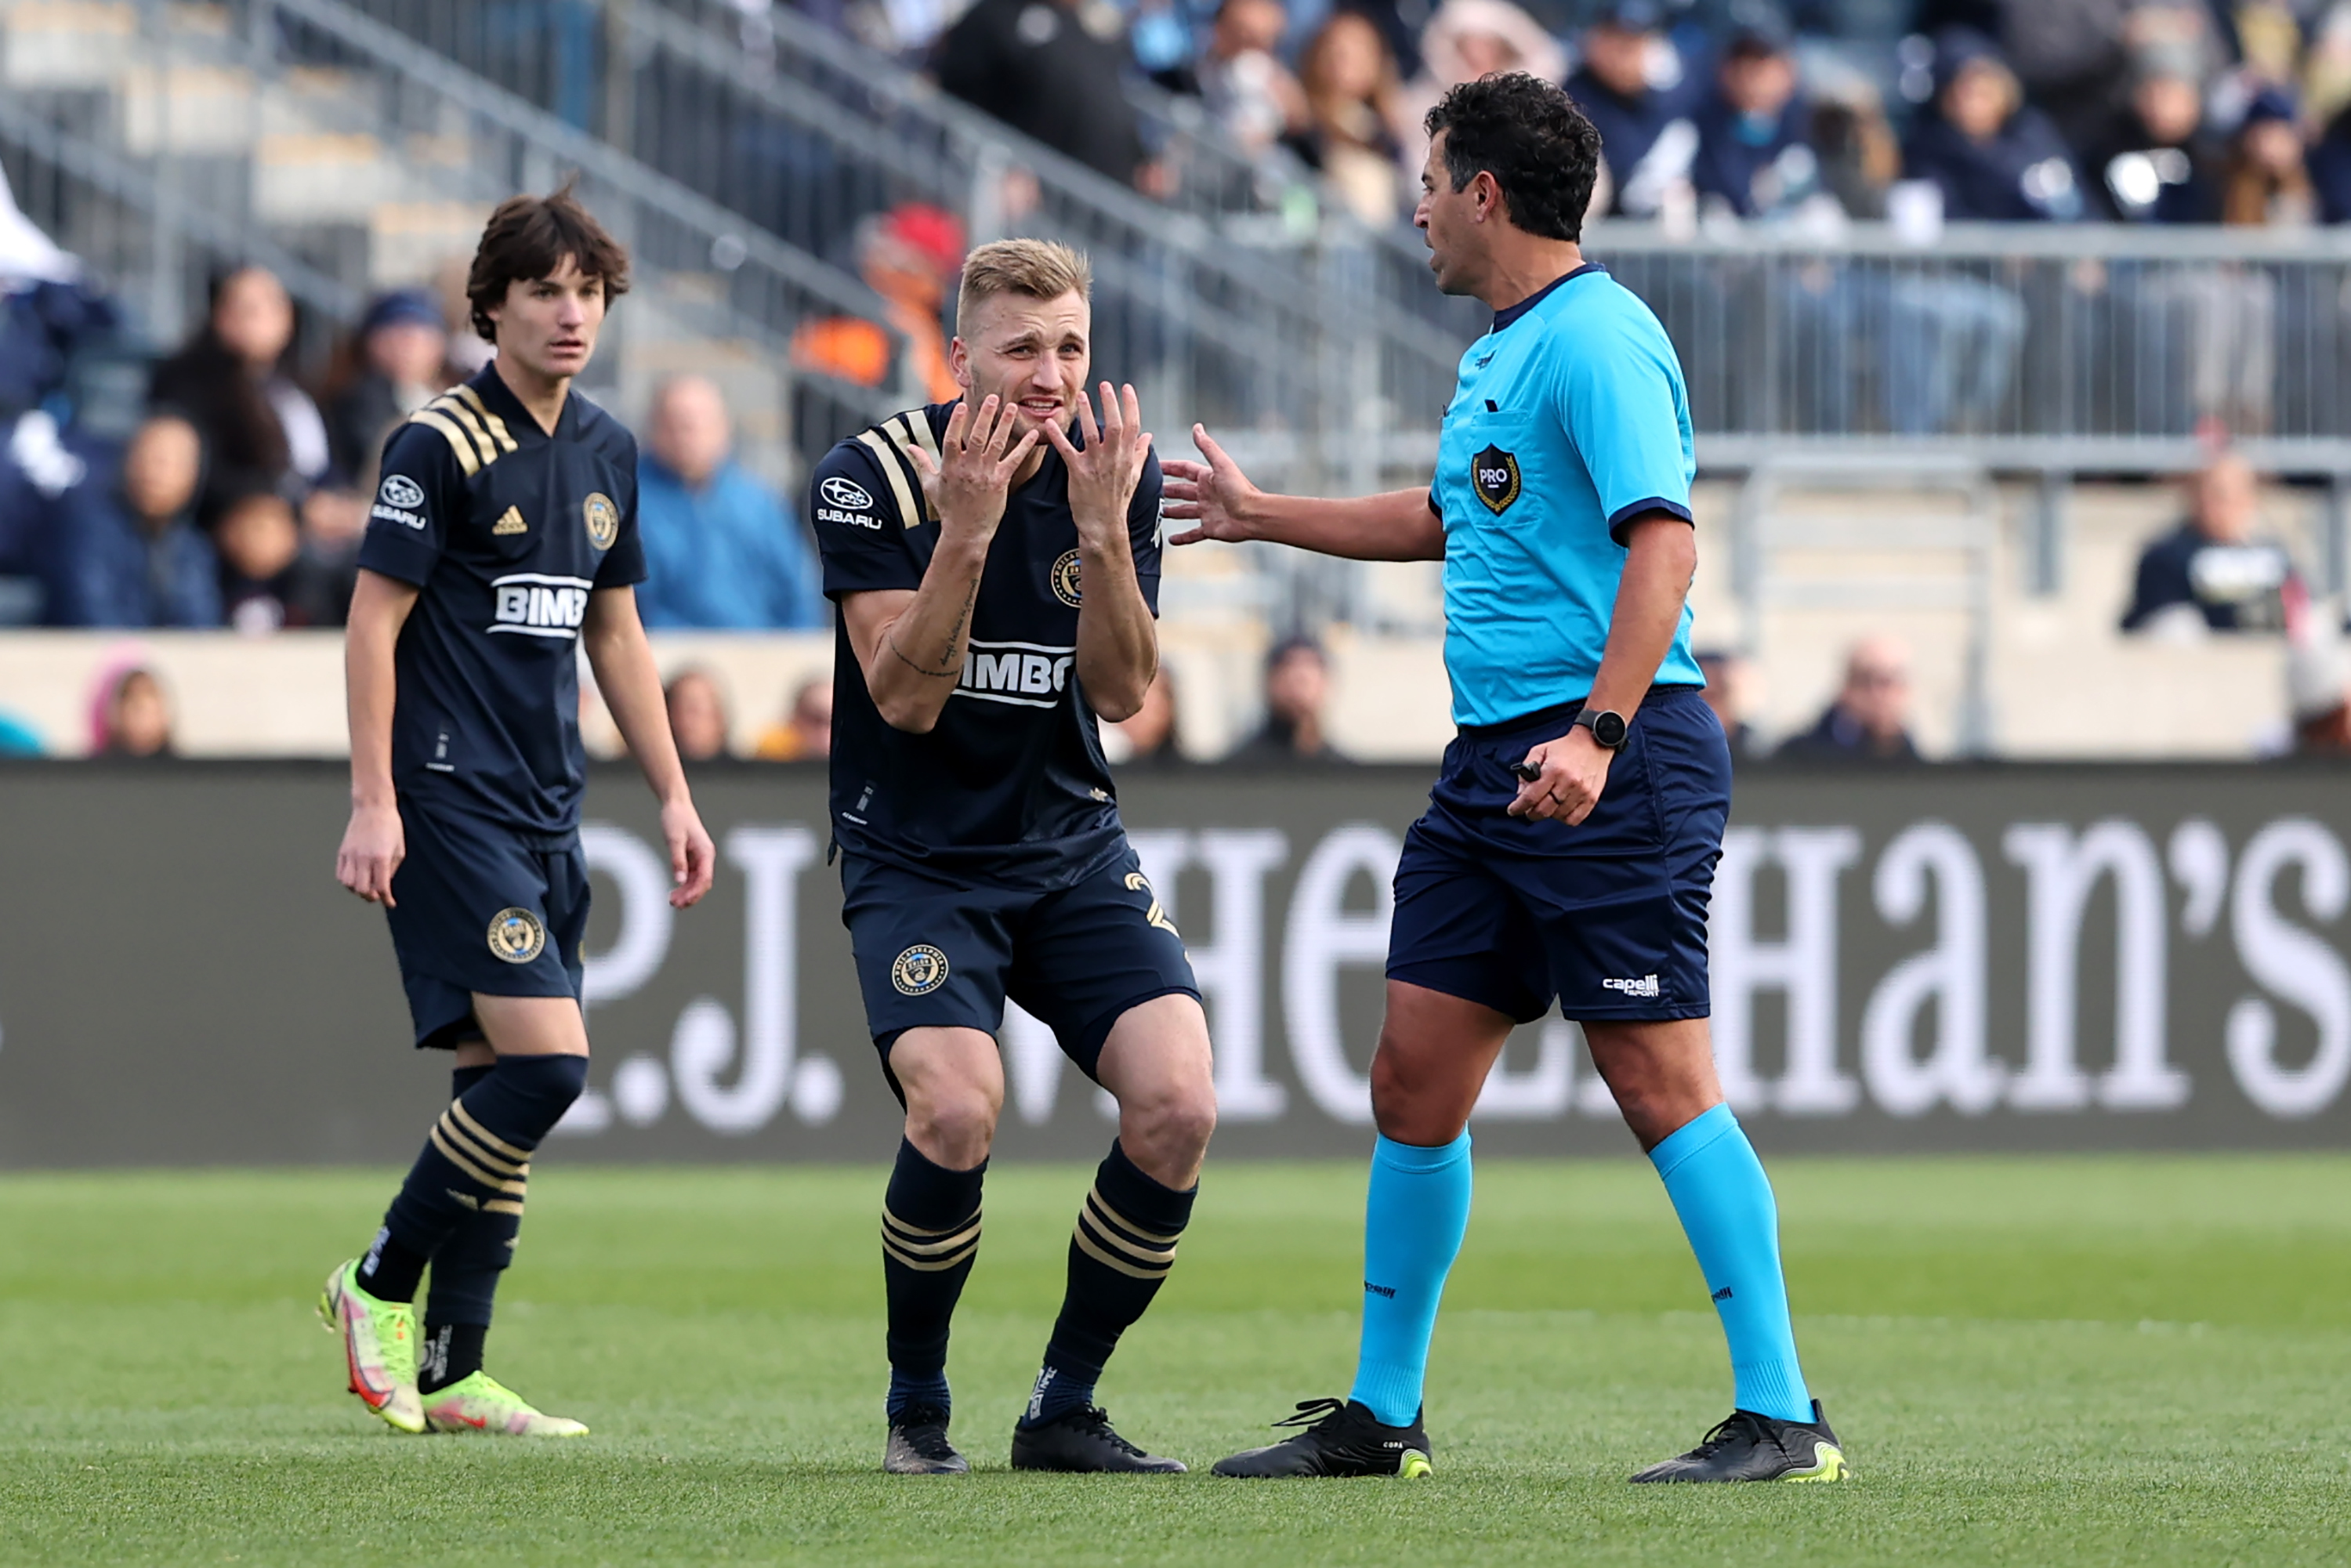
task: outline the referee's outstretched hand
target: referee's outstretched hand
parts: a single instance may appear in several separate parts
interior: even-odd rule
[[[1561,738],[1535,746],[1527,754],[1522,766],[1536,770],[1536,778],[1523,781],[1507,810],[1510,816],[1531,821],[1555,820],[1573,826],[1584,821],[1601,799],[1614,753],[1593,741],[1588,730],[1577,727]]]
[[[1195,527],[1169,537],[1168,544],[1181,546],[1209,540],[1239,541],[1251,537],[1240,518],[1249,502],[1259,494],[1237,463],[1217,444],[1202,425],[1196,423],[1191,434],[1206,463],[1182,458],[1164,458],[1165,493],[1164,516],[1172,520],[1189,520]]]
[[[1009,439],[1019,422],[1016,407],[992,393],[974,411],[967,401],[958,402],[951,413],[935,461],[918,444],[908,449],[931,510],[939,517],[943,529],[971,531],[991,538],[1005,511],[1011,480],[1040,439],[1034,429],[1015,442]]]

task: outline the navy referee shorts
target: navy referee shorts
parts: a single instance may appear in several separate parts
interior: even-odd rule
[[[1653,687],[1632,720],[1628,741],[1612,763],[1601,800],[1583,824],[1515,820],[1505,811],[1521,782],[1510,770],[1533,745],[1562,737],[1580,704],[1564,705],[1498,726],[1463,727],[1447,748],[1428,810],[1408,832],[1397,870],[1387,977],[1481,1004],[1524,1023],[1544,1016],[1554,998],[1569,1020],[1658,1021],[1708,1016],[1707,915],[1729,805],[1730,756],[1719,722],[1696,687]]]

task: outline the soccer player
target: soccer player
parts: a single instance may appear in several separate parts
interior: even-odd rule
[[[1097,726],[1137,712],[1155,671],[1160,477],[1132,388],[1100,387],[1100,423],[1088,398],[1091,269],[1085,256],[1060,245],[1013,239],[977,247],[965,264],[950,361],[962,398],[899,414],[834,447],[814,471],[811,502],[828,593],[838,604],[831,804],[856,967],[883,1071],[907,1112],[881,1224],[890,1375],[883,1469],[896,1474],[962,1474],[969,1466],[947,1437],[951,1400],[945,1368],[950,1321],[981,1239],[981,1186],[1005,1086],[996,1040],[1008,997],[1051,1028],[1064,1054],[1119,1102],[1119,1131],[1081,1208],[1068,1255],[1067,1292],[1010,1450],[1017,1469],[1181,1472],[1119,1436],[1093,1395],[1120,1334],[1143,1314],[1172,1266],[1215,1118],[1208,1032],[1184,948],[1124,837]]]
[[[1260,538],[1353,559],[1444,560],[1447,664],[1458,729],[1426,812],[1408,833],[1396,875],[1384,1022],[1371,1071],[1377,1136],[1367,1204],[1363,1334],[1352,1397],[1301,1403],[1288,1440],[1221,1460],[1217,1473],[1241,1477],[1428,1473],[1422,1385],[1435,1314],[1471,1207],[1469,1113],[1510,1029],[1559,1004],[1583,1025],[1596,1064],[1661,1177],[1692,1245],[1729,1342],[1737,1409],[1691,1452],[1643,1471],[1635,1480],[1838,1479],[1845,1461],[1798,1364],[1780,1266],[1774,1196],[1719,1086],[1708,1043],[1706,914],[1729,806],[1729,755],[1690,651],[1692,441],[1683,380],[1669,340],[1644,304],[1579,252],[1580,220],[1593,192],[1598,134],[1561,89],[1520,73],[1458,85],[1426,117],[1432,140],[1417,214],[1440,289],[1478,298],[1496,311],[1489,332],[1467,351],[1443,425],[1435,488],[1332,502],[1260,494],[1203,430],[1195,434],[1206,462],[1170,461],[1167,515],[1197,523],[1173,541]]]
[[[609,303],[627,288],[627,255],[566,191],[507,201],[489,219],[466,284],[476,330],[498,350],[490,366],[415,414],[388,439],[346,634],[353,809],[336,863],[340,883],[386,910],[419,1046],[455,1050],[454,1093],[364,1255],[333,1270],[319,1310],[345,1343],[351,1391],[394,1428],[576,1437],[581,1423],[542,1414],[482,1370],[493,1295],[517,1240],[532,1152],[584,1087],[589,1045],[579,998],[590,887],[577,833],[585,766],[579,731],[578,653],[584,647],[605,700],[658,800],[680,908],[702,898],[715,862],[669,734],[658,674],[633,602],[644,569],[637,535],[635,442],[621,425],[570,388],[591,357]],[[421,1339],[412,1302],[428,1264],[432,1277]]]

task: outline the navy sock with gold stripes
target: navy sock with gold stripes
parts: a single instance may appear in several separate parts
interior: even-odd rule
[[[386,1215],[383,1228],[360,1271],[360,1285],[380,1300],[412,1301],[425,1261],[434,1259],[471,1219],[492,1215],[518,1224],[523,1209],[530,1154],[585,1087],[587,1059],[561,1054],[501,1056],[494,1070],[452,1103],[440,1118]]]
[[[512,1260],[522,1216],[498,1208],[468,1214],[431,1260],[419,1384],[425,1393],[460,1379],[481,1366],[483,1342],[492,1317],[495,1294],[502,1273]],[[496,1070],[493,1065],[455,1069],[452,1074],[453,1100],[461,1099]]]
[[[885,1197],[882,1231],[887,1314],[886,1346],[892,1372],[886,1411],[893,1421],[909,1407],[927,1405],[946,1412],[950,1405],[945,1365],[952,1314],[973,1264],[981,1233],[980,1198],[987,1163],[966,1172],[938,1166],[903,1138]]]
[[[1174,1191],[1144,1174],[1114,1141],[1081,1209],[1070,1250],[1067,1291],[1023,1422],[1034,1425],[1093,1403],[1095,1385],[1120,1337],[1145,1312],[1173,1264],[1178,1240],[1190,1218],[1197,1190]]]

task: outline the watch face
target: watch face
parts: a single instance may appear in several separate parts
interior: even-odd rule
[[[1627,737],[1627,723],[1623,716],[1612,711],[1604,711],[1594,716],[1592,725],[1594,738],[1603,746],[1613,749],[1622,747]]]

